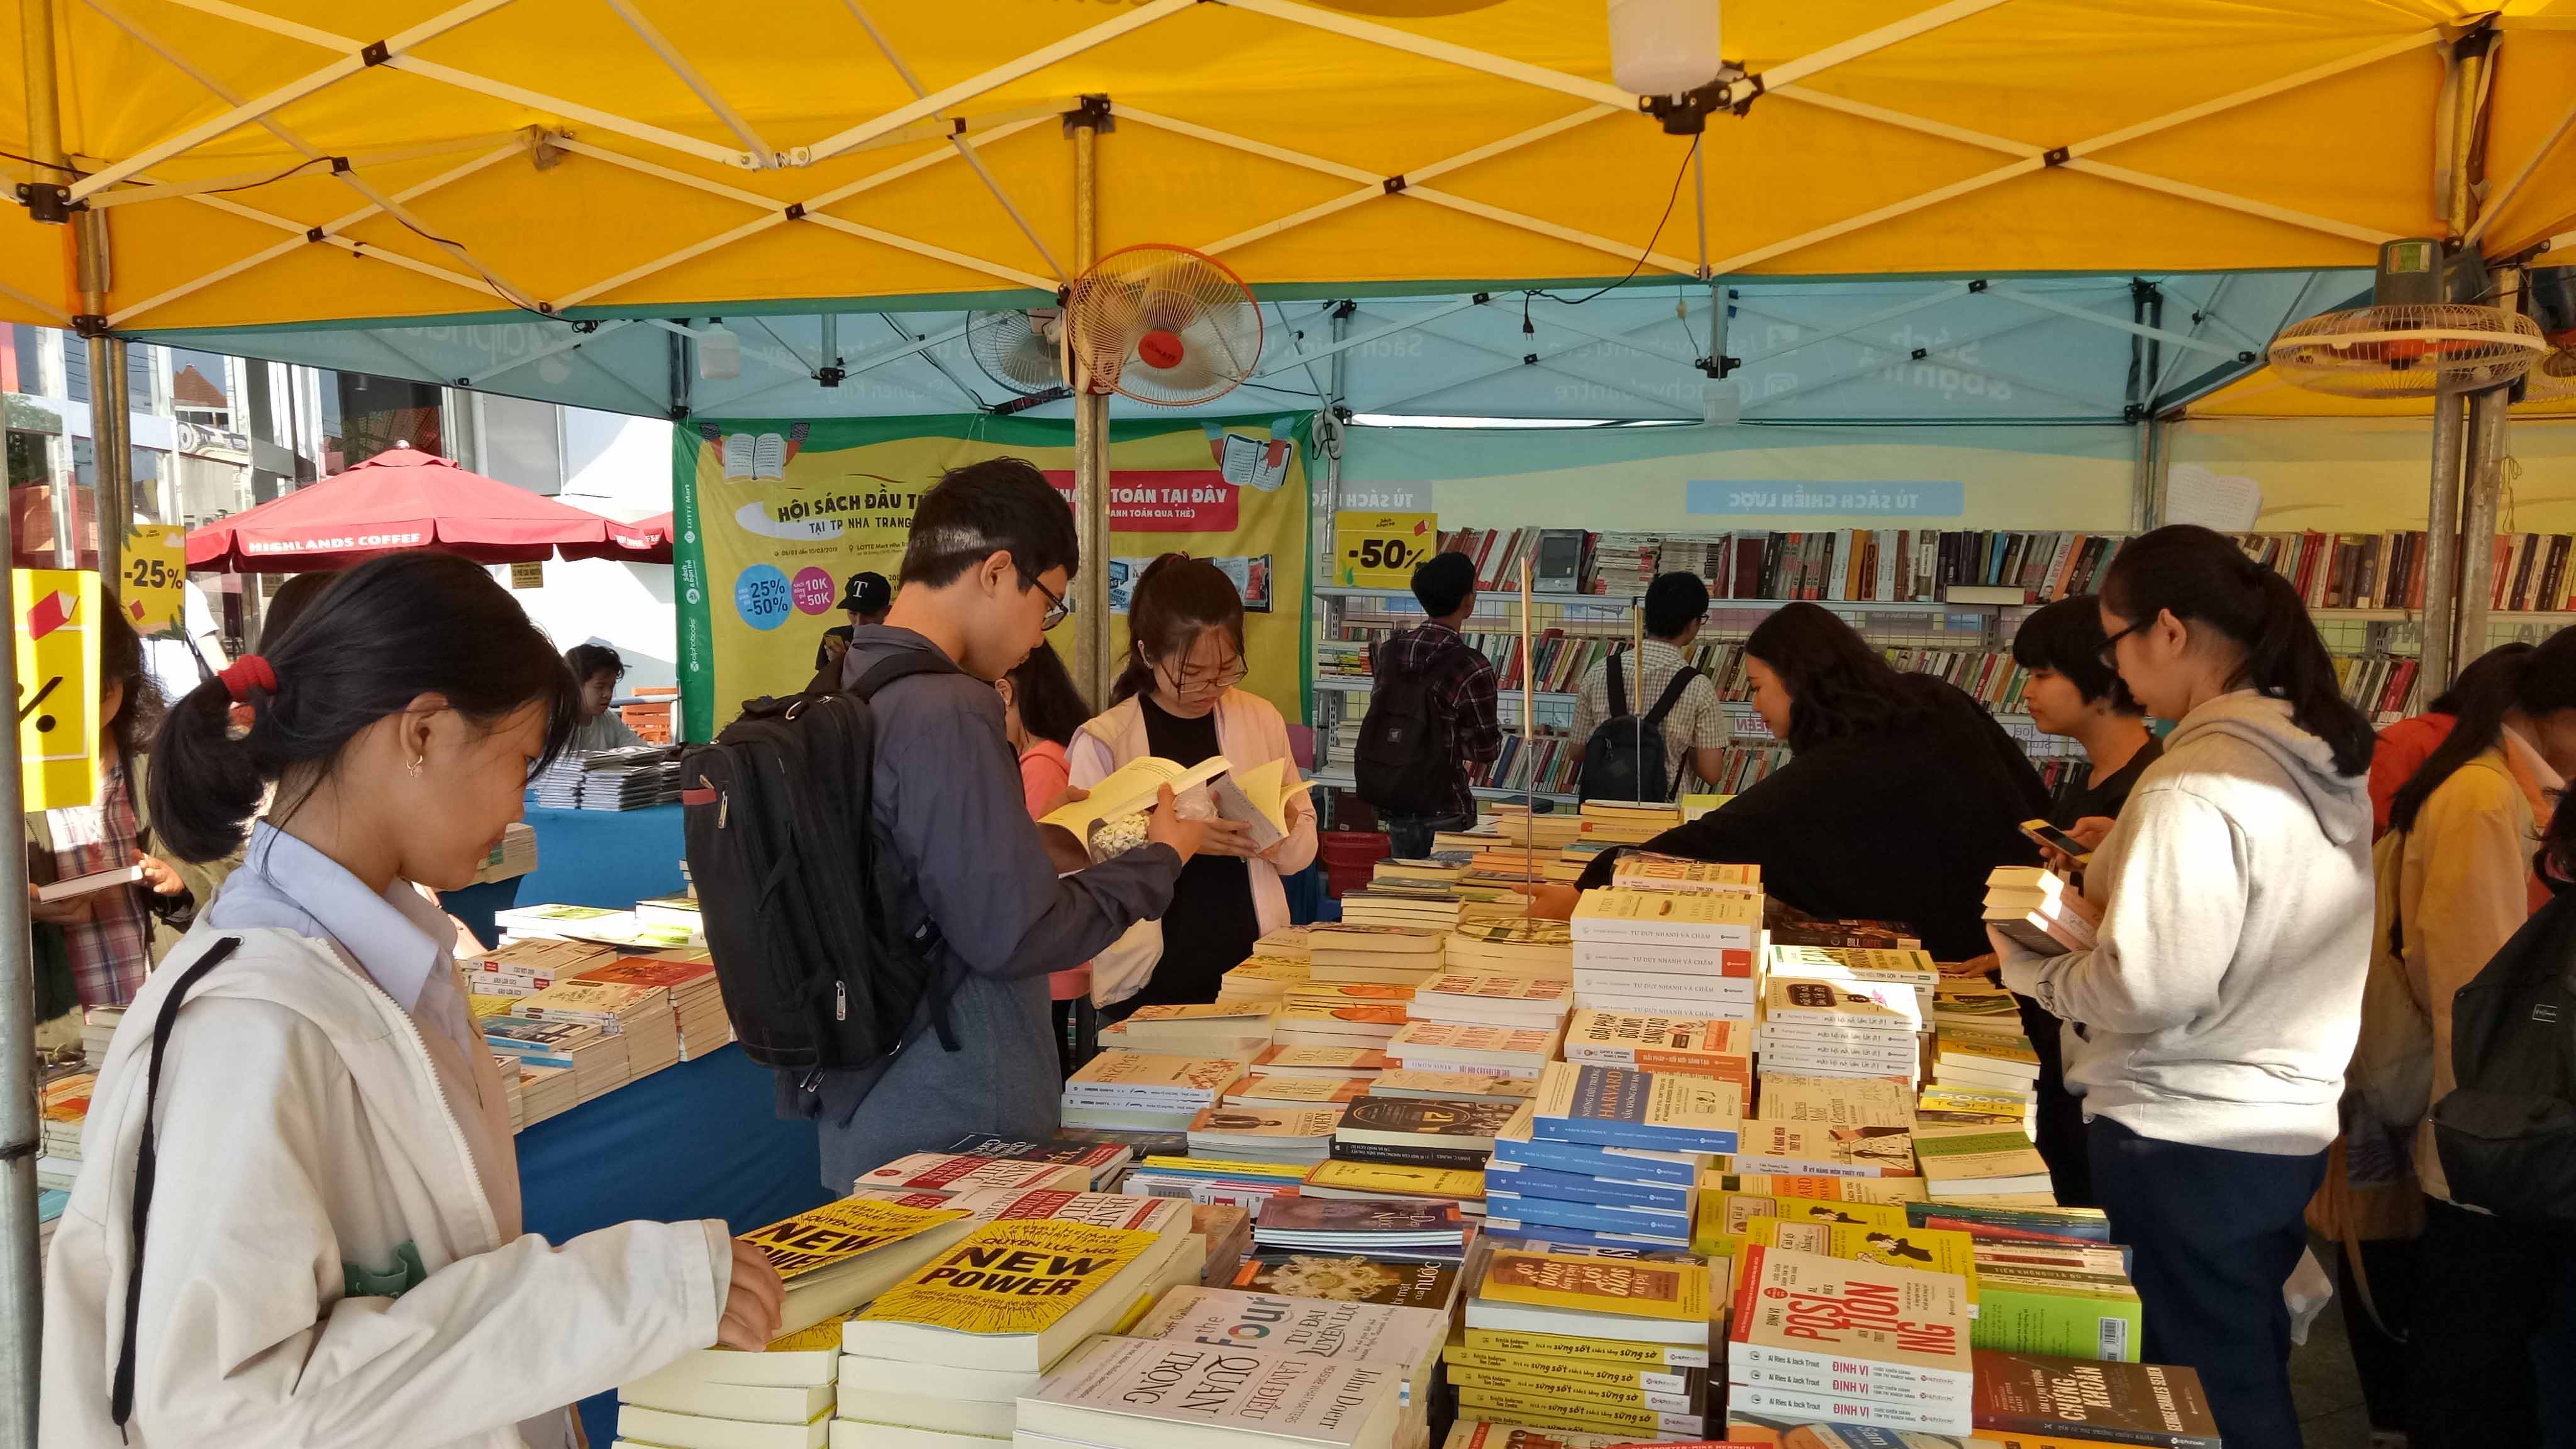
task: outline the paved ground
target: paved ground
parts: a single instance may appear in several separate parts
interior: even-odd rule
[[[2369,1427],[2359,1381],[2347,1347],[2339,1304],[2330,1303],[2312,1326],[2306,1344],[2294,1349],[2291,1361],[2293,1387],[2302,1418],[2305,1449],[2368,1449]]]

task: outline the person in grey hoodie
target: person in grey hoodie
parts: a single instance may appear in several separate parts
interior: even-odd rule
[[[1057,1130],[1060,1086],[1047,976],[1093,958],[1139,919],[1160,918],[1204,827],[1175,817],[1167,789],[1142,847],[1060,878],[1039,825],[1030,819],[996,681],[1018,665],[1069,610],[1065,595],[1080,561],[1071,515],[1044,475],[1026,461],[1004,457],[951,470],[918,504],[901,569],[902,588],[883,624],[857,626],[843,665],[844,687],[854,687],[882,660],[935,651],[961,671],[914,674],[887,684],[870,701],[880,731],[872,773],[875,818],[941,935],[954,990],[945,1003],[957,1050],[945,1050],[926,1008],[889,1061],[860,1070],[779,1074],[783,1114],[818,1120],[823,1183],[845,1193],[859,1175],[907,1153],[939,1149],[973,1132],[1040,1141]]]
[[[2373,911],[2367,771],[2374,737],[2366,719],[2340,695],[2330,658],[2291,585],[2215,532],[2173,525],[2136,538],[2117,556],[2100,596],[2105,654],[2149,713],[2178,723],[2084,869],[2084,897],[2102,913],[2095,949],[2042,958],[1996,935],[2004,983],[2067,1022],[2065,1081],[2083,1100],[2096,1193],[2116,1241],[2129,1244],[2145,1317],[2144,1358],[2197,1370],[2226,1443],[2270,1448],[2301,1443],[2288,1375],[2289,1321],[2282,1290],[2305,1245],[2303,1209],[2320,1184],[2359,1020]]]

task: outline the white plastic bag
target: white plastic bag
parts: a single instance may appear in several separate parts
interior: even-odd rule
[[[2311,1249],[2305,1249],[2283,1289],[2286,1304],[2291,1317],[2291,1335],[2295,1345],[2305,1345],[2311,1325],[2332,1299],[2334,1284]]]

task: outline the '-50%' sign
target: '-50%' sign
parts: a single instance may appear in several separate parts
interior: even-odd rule
[[[1344,586],[1398,588],[1409,586],[1414,569],[1439,548],[1436,512],[1342,511],[1335,514],[1333,581]]]

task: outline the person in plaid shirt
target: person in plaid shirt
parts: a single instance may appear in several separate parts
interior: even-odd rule
[[[1413,859],[1428,856],[1437,832],[1472,828],[1477,814],[1469,781],[1471,768],[1491,764],[1501,753],[1503,735],[1498,714],[1496,673],[1487,658],[1466,644],[1459,629],[1475,608],[1474,562],[1462,553],[1443,552],[1417,567],[1411,587],[1428,618],[1424,625],[1392,636],[1378,648],[1377,671],[1419,674],[1439,681],[1431,695],[1432,712],[1453,765],[1448,797],[1439,813],[1412,815],[1381,813],[1380,823],[1388,832],[1395,857]]]

